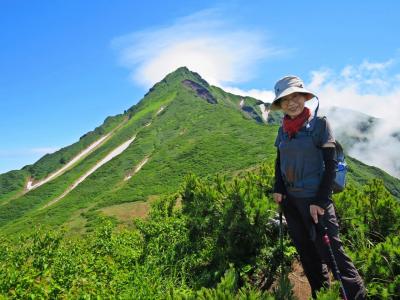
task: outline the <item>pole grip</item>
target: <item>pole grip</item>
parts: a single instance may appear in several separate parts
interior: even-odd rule
[[[330,241],[329,237],[325,232],[325,235],[323,237],[323,241],[326,245],[330,245]]]

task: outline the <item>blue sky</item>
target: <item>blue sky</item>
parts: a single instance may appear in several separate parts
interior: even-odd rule
[[[396,1],[336,1],[328,3],[319,1],[255,1],[41,1],[1,0],[0,5],[0,129],[0,173],[33,163],[46,153],[75,142],[82,135],[100,125],[107,116],[118,114],[138,102],[151,86],[167,73],[184,64],[201,74],[206,80],[229,90],[253,95],[268,100],[275,81],[286,74],[298,74],[308,84],[327,98],[336,99],[341,105],[380,117],[393,118],[393,111],[399,109],[400,57],[400,39],[398,33],[400,4]],[[383,96],[387,97],[390,106],[374,105]]]

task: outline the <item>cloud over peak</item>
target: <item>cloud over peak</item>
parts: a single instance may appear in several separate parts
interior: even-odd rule
[[[215,8],[177,19],[173,24],[163,27],[147,29],[116,38],[112,42],[113,47],[119,51],[121,64],[131,70],[131,78],[134,82],[147,88],[159,81],[167,74],[179,67],[186,66],[190,69],[199,73],[212,84],[217,85],[249,81],[254,75],[258,63],[282,52],[281,50],[268,46],[265,38],[267,34],[254,30],[248,30],[240,28],[221,16],[221,12]]]

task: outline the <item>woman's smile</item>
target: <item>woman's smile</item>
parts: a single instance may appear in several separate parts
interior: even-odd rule
[[[297,116],[303,111],[306,100],[306,98],[304,94],[300,93],[294,93],[292,94],[282,98],[280,102],[282,110],[283,110],[285,114],[289,115],[291,118],[295,118]]]

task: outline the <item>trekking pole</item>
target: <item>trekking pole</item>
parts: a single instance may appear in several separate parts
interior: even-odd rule
[[[323,229],[323,233],[324,233],[323,238],[323,242],[327,245],[334,270],[333,271],[335,279],[339,281],[341,293],[344,300],[348,300],[347,295],[345,291],[341,276],[331,245],[330,239],[328,235],[328,229],[323,221],[322,216],[318,216],[319,221],[318,222]]]
[[[280,245],[281,263],[281,274],[283,277],[284,259],[284,255],[283,238],[283,223],[282,208],[283,207],[279,206],[279,233]]]

